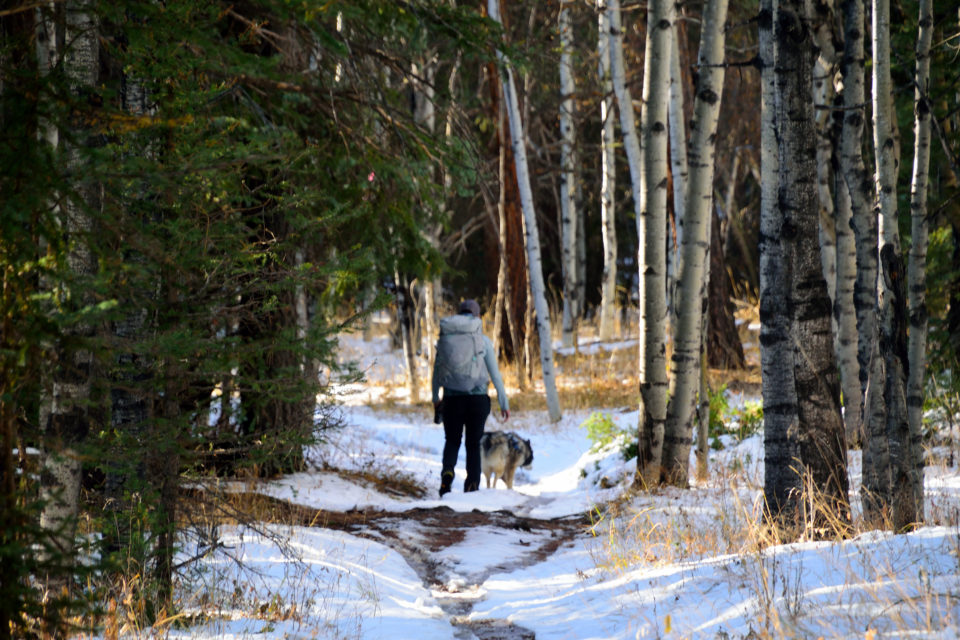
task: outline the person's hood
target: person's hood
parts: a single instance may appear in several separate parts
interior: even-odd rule
[[[480,331],[482,327],[481,319],[472,315],[462,314],[446,317],[440,320],[440,327],[441,333],[451,334],[458,333],[472,333]]]

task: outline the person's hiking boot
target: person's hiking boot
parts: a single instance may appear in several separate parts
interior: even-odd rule
[[[439,490],[439,494],[441,498],[447,493],[451,491],[452,484],[454,477],[454,471],[444,471],[441,475],[441,485]]]
[[[466,482],[464,488],[464,493],[476,491],[480,488],[478,482]]]

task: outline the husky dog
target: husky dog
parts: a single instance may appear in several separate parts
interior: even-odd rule
[[[514,477],[517,467],[530,468],[533,460],[532,448],[529,440],[525,440],[512,432],[495,432],[485,432],[481,439],[481,464],[482,472],[486,479],[486,487],[495,486],[497,479],[503,480],[508,489],[512,489]]]

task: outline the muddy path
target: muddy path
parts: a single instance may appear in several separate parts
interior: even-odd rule
[[[515,514],[507,510],[459,512],[448,507],[420,508],[399,512],[371,510],[331,511],[310,508],[254,493],[233,494],[232,498],[238,511],[273,515],[268,520],[303,526],[336,529],[384,544],[401,554],[418,575],[424,587],[430,590],[454,627],[458,629],[457,637],[465,640],[476,637],[482,640],[532,640],[536,634],[506,620],[475,620],[469,618],[475,604],[483,599],[483,584],[492,575],[510,572],[545,561],[563,545],[586,533],[586,522],[580,517],[541,519]],[[463,542],[470,531],[481,529],[494,530],[521,551],[498,563],[464,574],[443,555],[445,551]]]

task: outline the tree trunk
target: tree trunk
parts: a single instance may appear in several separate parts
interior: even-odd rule
[[[877,311],[879,338],[874,344],[876,365],[870,369],[868,396],[880,411],[869,413],[866,426],[867,444],[864,450],[863,469],[886,460],[888,467],[879,466],[877,473],[864,478],[865,515],[869,522],[880,524],[889,513],[890,525],[898,532],[923,521],[921,434],[911,432],[907,413],[906,388],[908,371],[906,278],[897,225],[897,198],[898,143],[895,128],[890,71],[890,27],[889,0],[875,0],[873,8],[873,70],[874,148],[876,155],[876,187],[880,208],[880,277],[877,284]]]
[[[850,193],[839,169],[834,176],[836,247],[836,282],[833,309],[836,331],[836,346],[843,401],[845,432],[848,447],[859,446],[861,442],[860,431],[860,415],[863,398],[860,383],[860,371],[857,356],[858,339],[856,321],[857,317],[854,302],[855,285],[857,276],[856,261],[856,241],[851,227],[852,213]],[[835,165],[839,165],[839,145],[835,150]],[[834,135],[839,142],[842,135],[838,132]]]
[[[670,67],[669,129],[671,170],[673,190],[673,209],[676,233],[674,238],[668,237],[667,266],[667,280],[668,302],[671,312],[671,322],[675,324],[677,311],[676,288],[681,259],[681,249],[683,238],[683,217],[687,209],[685,198],[688,180],[687,142],[684,85],[681,67],[679,43],[679,29],[674,29],[672,33]]]
[[[787,494],[777,494],[774,504],[784,524],[802,525],[808,535],[819,537],[825,531],[844,531],[849,524],[844,430],[840,410],[840,396],[831,329],[831,307],[823,275],[817,235],[819,209],[815,118],[811,90],[816,47],[810,27],[812,16],[807,14],[802,0],[782,0],[775,14],[776,118],[779,145],[778,158],[778,212],[781,222],[779,239],[783,255],[786,280],[788,338],[792,352],[792,380],[786,381],[795,389],[797,428],[779,436],[791,443],[785,449],[798,452],[800,457],[788,464],[787,476],[779,475]]]
[[[407,276],[403,276],[396,270],[394,276],[396,313],[407,376],[407,381],[411,404],[419,403],[419,378],[417,368],[417,361],[413,335],[412,292]]]
[[[708,289],[707,318],[704,329],[706,340],[706,352],[707,362],[710,367],[725,369],[744,369],[746,365],[743,349],[730,301],[732,297],[730,278],[727,271],[721,236],[719,217],[713,212],[710,216],[711,221],[710,246],[708,253],[709,266],[707,270]]]
[[[830,111],[834,88],[832,82],[833,68],[827,66],[822,57],[817,60],[814,75],[814,103],[817,108],[816,114],[817,154],[817,182],[819,197],[819,231],[822,268],[830,299],[835,300],[837,249],[837,230],[835,224],[834,199],[832,192],[832,164],[833,142]]]
[[[797,488],[796,475],[791,469],[796,468],[799,458],[798,442],[787,435],[798,428],[796,388],[793,383],[793,352],[788,312],[787,293],[789,278],[780,241],[783,221],[777,206],[777,187],[778,181],[777,112],[775,105],[776,83],[774,69],[774,36],[775,0],[761,0],[759,18],[759,55],[761,59],[761,208],[759,250],[760,313],[761,327],[760,333],[763,407],[764,415],[764,499],[767,515],[775,519],[785,513],[791,502],[791,493]]]
[[[670,402],[663,447],[663,462],[668,482],[686,487],[697,395],[700,384],[700,367],[706,284],[707,254],[710,244],[713,214],[713,182],[715,163],[715,143],[724,78],[724,34],[728,2],[724,0],[710,0],[705,8],[698,65],[700,70],[695,96],[694,116],[688,154],[689,176],[684,199],[682,253],[678,283],[677,323],[673,331],[673,375],[670,382]]]
[[[617,298],[617,244],[615,199],[616,165],[614,130],[614,120],[610,54],[611,50],[610,19],[606,9],[606,0],[597,0],[598,18],[598,39],[599,75],[603,95],[600,107],[602,128],[601,143],[601,223],[604,252],[603,272],[602,276],[599,338],[604,341],[612,340],[615,331]]]
[[[854,286],[854,304],[857,323],[857,352],[861,405],[855,408],[859,424],[855,442],[863,441],[865,417],[870,410],[866,403],[867,381],[871,365],[871,350],[876,334],[877,239],[877,224],[872,205],[875,195],[864,163],[862,150],[865,119],[864,35],[865,27],[863,0],[843,0],[844,50],[841,66],[843,81],[843,118],[839,159],[841,171],[849,194],[851,207],[851,221],[856,247],[856,278]],[[865,481],[876,470],[864,468]]]
[[[563,280],[562,345],[568,347],[575,345],[579,313],[578,302],[580,289],[578,256],[579,220],[581,213],[578,209],[576,172],[576,133],[574,121],[574,99],[575,89],[573,65],[574,36],[571,15],[571,0],[561,0],[559,17],[560,53],[560,87],[561,97],[559,122],[561,143],[561,173],[560,186]]]
[[[500,239],[506,262],[506,281],[508,285],[504,293],[508,298],[504,306],[508,322],[501,326],[502,354],[515,365],[519,387],[524,390],[528,382],[525,348],[526,332],[525,320],[527,293],[527,265],[523,242],[523,226],[515,164],[509,140],[509,121],[501,93],[502,85],[499,68],[491,62],[487,67],[492,108],[491,116],[497,123],[497,140],[501,155],[499,176],[501,219]]]
[[[546,301],[542,270],[538,232],[526,156],[525,139],[511,66],[498,48],[497,55],[506,75],[502,79],[502,89],[509,119],[514,160],[525,225],[525,240],[528,261],[531,293],[536,312],[536,325],[539,337],[541,366],[550,421],[557,422],[562,416],[556,385],[553,358],[549,311]],[[488,13],[496,22],[500,22],[499,0],[488,0]]]
[[[922,417],[924,394],[924,376],[926,369],[926,343],[928,319],[925,303],[926,283],[926,258],[928,239],[927,206],[931,132],[931,108],[929,100],[930,78],[930,50],[933,27],[932,0],[919,0],[919,30],[916,51],[914,146],[914,160],[912,173],[910,206],[911,210],[911,246],[909,255],[908,276],[910,332],[908,345],[909,369],[907,392],[907,402],[911,443],[919,444],[922,431]],[[922,492],[922,474],[916,488]],[[923,452],[914,451],[916,463]],[[922,504],[922,493],[915,498]]]
[[[40,525],[51,533],[61,553],[71,559],[76,520],[78,514],[81,471],[79,447],[90,431],[91,421],[89,410],[93,362],[93,356],[86,343],[93,335],[94,328],[83,323],[64,329],[63,339],[56,347],[56,360],[51,366],[41,402],[40,423],[44,436],[44,449],[41,474],[41,501],[44,505]],[[99,188],[85,177],[83,151],[74,141],[84,139],[84,131],[76,130],[69,136],[62,136],[60,149],[78,182],[75,186],[75,196],[62,199],[62,226],[68,245],[67,266],[75,278],[81,280],[95,273],[96,263],[88,244],[93,224],[89,212],[99,207]],[[77,0],[66,7],[65,41],[69,47],[63,54],[64,66],[73,95],[81,94],[96,87],[99,71],[99,52],[98,29],[89,0]],[[72,303],[82,306],[92,301],[79,290],[75,291]]]
[[[607,4],[612,40],[611,70],[614,91],[620,111],[620,128],[630,170],[630,178],[634,210],[637,218],[638,250],[638,265],[640,269],[640,348],[639,352],[640,406],[638,426],[639,454],[637,458],[637,480],[649,486],[659,483],[663,448],[663,426],[666,419],[666,378],[665,353],[649,348],[647,342],[658,343],[656,330],[644,289],[658,279],[653,274],[648,280],[644,265],[655,257],[648,256],[645,244],[656,244],[653,240],[645,235],[646,227],[647,189],[645,185],[647,160],[646,154],[642,154],[633,109],[633,98],[626,85],[623,52],[623,30],[619,0],[609,0]],[[663,106],[662,111],[666,111],[666,91],[669,78],[664,71],[661,76]],[[659,346],[664,346],[663,314],[653,313],[660,316]],[[661,306],[665,307],[664,281],[659,288]],[[664,234],[660,233],[659,253],[663,258]],[[655,360],[659,360],[661,375],[655,373]],[[649,76],[645,73],[644,86],[648,84]],[[658,272],[663,281],[663,264]],[[666,189],[666,180],[659,188]],[[666,126],[662,119],[659,126]]]

